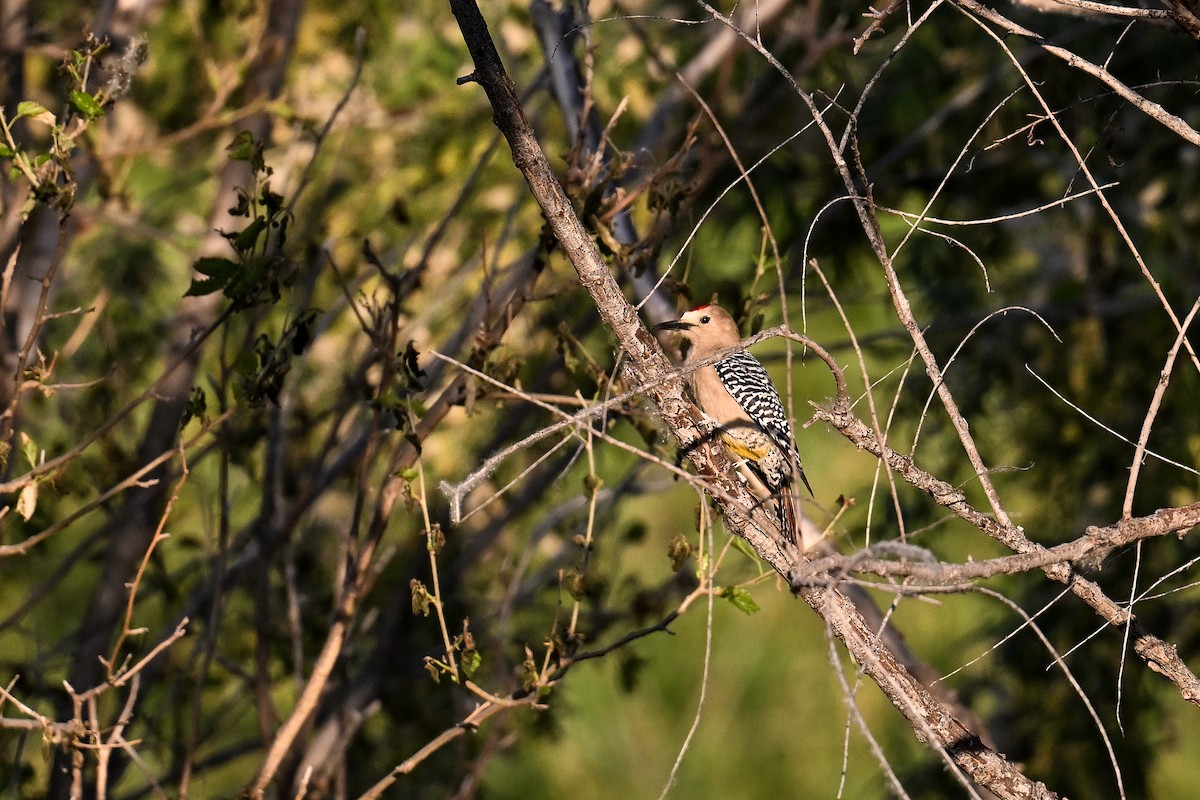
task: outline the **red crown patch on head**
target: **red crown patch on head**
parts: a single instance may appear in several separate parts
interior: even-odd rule
[[[709,306],[711,305],[706,303],[695,307],[690,310],[693,311],[697,311],[711,307]]]

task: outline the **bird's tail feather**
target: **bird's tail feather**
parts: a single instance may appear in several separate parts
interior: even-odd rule
[[[801,480],[812,497],[815,499],[815,493],[812,489],[802,467],[797,461],[796,470]]]
[[[789,485],[785,485],[780,489],[776,500],[781,534],[784,540],[792,544],[796,544],[798,527],[796,517],[796,502]]]
[[[796,511],[798,501],[791,489],[792,481],[786,478],[781,481],[777,475],[774,482],[756,461],[746,460],[741,463],[747,468],[742,474],[748,478],[753,477],[758,483],[759,489],[755,490],[760,496],[760,504],[767,503],[769,499],[775,503],[780,531],[783,538],[793,544],[798,543],[799,528]],[[811,494],[812,490],[802,470],[798,469],[799,475]],[[774,489],[773,484],[779,487]]]

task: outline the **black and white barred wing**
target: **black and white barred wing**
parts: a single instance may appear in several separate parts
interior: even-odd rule
[[[772,438],[780,449],[786,453],[793,449],[791,428],[785,409],[778,393],[765,368],[755,357],[744,351],[737,351],[713,365],[725,388],[746,413]]]

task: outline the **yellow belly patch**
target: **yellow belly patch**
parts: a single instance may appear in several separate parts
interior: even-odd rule
[[[770,451],[769,447],[754,448],[749,443],[733,437],[727,434],[725,434],[720,437],[730,451],[738,457],[748,459],[756,462],[765,459]]]

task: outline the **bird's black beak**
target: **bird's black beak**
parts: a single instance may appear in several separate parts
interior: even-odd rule
[[[690,329],[695,326],[690,323],[683,322],[678,320],[671,320],[654,325],[655,330],[678,330],[685,331]]]

